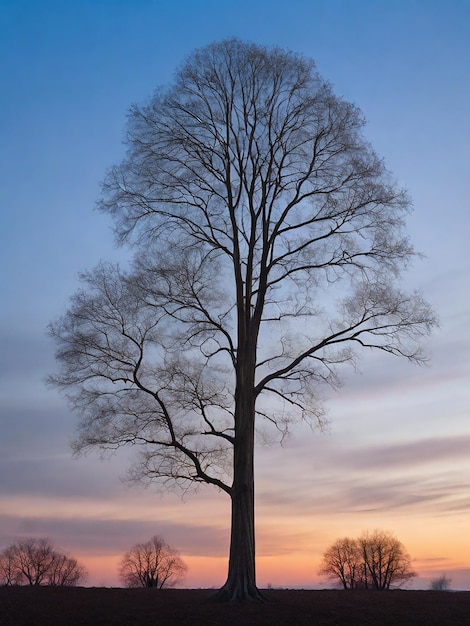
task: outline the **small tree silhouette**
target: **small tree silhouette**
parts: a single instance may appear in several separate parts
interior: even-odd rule
[[[146,542],[134,545],[124,556],[121,562],[119,570],[119,578],[126,587],[143,587],[154,588],[173,587],[181,580],[186,572],[187,567],[177,552],[173,549],[160,537],[156,535]]]
[[[340,582],[344,589],[362,588],[383,590],[393,587],[400,587],[416,575],[411,566],[411,560],[402,543],[395,538],[392,534],[384,531],[376,530],[371,533],[367,532],[357,539],[345,538],[340,539],[327,549],[323,556],[320,572],[329,578]]]
[[[451,579],[445,575],[442,575],[437,578],[431,580],[430,589],[436,591],[446,591],[450,590]]]
[[[0,583],[6,586],[26,584],[33,586],[43,585],[56,586],[74,586],[84,581],[87,576],[86,570],[76,559],[54,549],[52,542],[47,538],[25,538],[11,545],[0,553]]]

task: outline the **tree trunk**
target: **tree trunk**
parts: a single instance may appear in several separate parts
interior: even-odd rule
[[[227,581],[215,596],[215,600],[223,602],[230,601],[262,600],[263,596],[256,586],[255,559],[254,483],[254,437],[255,407],[253,385],[251,379],[253,372],[241,381],[237,395],[236,408],[233,481],[231,497],[231,532],[229,565]]]

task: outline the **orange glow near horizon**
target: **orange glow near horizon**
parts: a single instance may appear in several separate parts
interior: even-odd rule
[[[403,544],[419,577],[413,585],[427,589],[430,578],[445,574],[452,578],[452,589],[470,589],[470,547],[468,543],[468,516],[466,508],[466,488],[461,477],[469,471],[468,460],[451,452],[448,468],[438,459],[418,455],[410,461],[407,447],[398,447],[399,455],[384,467],[373,446],[356,452],[347,437],[345,446],[333,447],[341,437],[339,422],[336,436],[296,436],[285,449],[259,447],[257,451],[256,520],[257,579],[259,587],[331,587],[332,583],[318,575],[322,554],[337,538],[358,536],[368,530],[381,529],[393,533]],[[79,559],[90,573],[86,586],[120,586],[118,567],[124,552],[137,543],[159,533],[179,553],[189,568],[181,587],[194,588],[218,588],[225,582],[228,567],[230,501],[222,492],[202,487],[197,495],[181,498],[171,492],[161,497],[150,490],[127,489],[114,478],[118,487],[106,497],[100,499],[92,491],[83,498],[7,495],[0,500],[0,508],[16,514],[3,517],[3,533],[12,539],[27,536],[48,536],[58,548]],[[367,465],[371,458],[377,465],[371,471]]]
[[[313,558],[308,554],[297,554],[288,556],[257,557],[257,581],[260,588],[274,587],[287,588],[321,588],[330,587],[334,584],[318,574],[320,559]],[[456,589],[469,589],[470,567],[466,566],[469,560],[460,558],[456,554],[454,558],[443,558],[428,556],[437,552],[426,552],[413,558],[413,566],[418,575],[416,586],[427,589],[427,580],[445,574],[451,578]],[[227,573],[228,557],[198,557],[181,555],[188,567],[187,575],[179,586],[185,588],[218,588],[224,583]],[[121,587],[117,572],[122,555],[104,556],[76,555],[89,571],[89,577],[84,585],[92,587]]]
[[[303,540],[297,546],[292,542],[282,547],[282,522],[278,538],[280,548],[277,554],[265,554],[261,544],[257,558],[257,579],[259,587],[314,588],[332,587],[332,583],[319,575],[321,557],[326,548],[338,538],[345,536],[357,537],[362,531],[382,528],[391,532],[402,542],[412,559],[412,565],[418,575],[412,586],[427,588],[431,578],[444,574],[452,578],[454,589],[470,589],[470,550],[467,546],[468,522],[463,515],[460,520],[442,518],[434,519],[432,525],[422,517],[411,520],[403,518],[400,523],[388,524],[369,524],[363,519],[361,525],[357,524],[359,520],[343,519],[341,525],[337,522],[327,527],[327,520],[319,518],[317,528],[322,527],[322,539],[315,543],[314,536],[308,546]],[[218,588],[224,583],[227,574],[228,554],[212,557],[181,553],[181,557],[189,568],[187,574],[180,586],[186,588]],[[86,586],[121,586],[117,573],[122,554],[93,555],[89,553],[74,554],[90,572]],[[274,543],[276,536],[266,537],[258,543]],[[356,524],[361,529],[356,531]]]

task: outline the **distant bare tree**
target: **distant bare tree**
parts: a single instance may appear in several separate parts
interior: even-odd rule
[[[125,553],[119,569],[119,578],[126,587],[144,587],[160,589],[164,587],[173,587],[184,577],[187,567],[177,552],[173,549],[159,536],[155,536],[145,543],[138,543]]]
[[[206,46],[187,58],[169,89],[159,89],[145,105],[132,107],[129,117],[126,158],[106,175],[100,208],[115,219],[118,241],[135,246],[136,256],[128,272],[106,263],[83,275],[84,288],[73,297],[69,311],[49,329],[57,342],[61,371],[49,380],[64,392],[81,419],[74,451],[81,452],[96,447],[106,450],[132,445],[141,451],[131,471],[131,479],[162,482],[186,489],[199,483],[212,484],[230,497],[232,509],[228,577],[218,596],[222,600],[260,599],[255,573],[254,457],[256,429],[270,427],[282,439],[291,424],[304,419],[317,426],[323,416],[319,387],[339,384],[338,366],[356,361],[358,351],[372,349],[420,363],[425,359],[420,342],[437,320],[421,294],[403,292],[398,278],[416,254],[404,232],[405,217],[411,205],[406,193],[397,186],[361,132],[365,120],[358,108],[338,97],[316,71],[313,61],[287,51],[229,40]]]
[[[392,586],[398,587],[403,585],[416,575],[411,566],[411,560],[402,543],[391,534],[380,530],[376,530],[371,533],[366,533],[358,539],[358,547],[362,560],[364,574],[363,581],[366,587],[378,589],[388,589]]]
[[[450,586],[452,581],[453,580],[445,575],[442,575],[437,578],[433,579],[430,584],[430,589],[436,591],[446,591],[450,590]]]
[[[376,530],[371,533],[367,532],[357,539],[345,538],[337,541],[324,553],[320,573],[326,575],[331,579],[340,581],[345,589],[362,588],[383,590],[392,587],[400,587],[416,575],[411,566],[411,560],[404,547],[392,534],[380,530]]]
[[[87,573],[84,567],[74,558],[70,557],[63,553],[55,552],[54,557],[47,574],[47,584],[51,586],[76,586],[85,581],[87,577]]]
[[[24,577],[21,571],[18,569],[14,551],[11,545],[0,553],[0,585],[9,586],[22,584]]]
[[[53,546],[49,539],[45,538],[28,538],[19,541],[11,546],[11,548],[15,561],[16,568],[24,577],[29,585],[41,585],[47,581],[47,576],[55,556]]]
[[[329,547],[323,556],[320,573],[331,579],[340,581],[344,589],[351,589],[355,587],[360,577],[359,567],[358,550],[357,542],[353,539],[345,537],[336,541],[333,545]]]
[[[3,584],[9,585],[18,584],[64,586],[74,586],[85,580],[86,576],[85,568],[75,559],[55,550],[51,541],[46,538],[27,538],[11,545],[0,554],[0,580],[4,580]]]

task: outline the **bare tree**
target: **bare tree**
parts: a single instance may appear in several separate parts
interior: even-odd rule
[[[0,585],[7,586],[19,585],[23,583],[24,579],[22,572],[18,569],[14,551],[12,545],[0,553]]]
[[[59,552],[55,552],[53,560],[47,574],[47,584],[51,586],[76,586],[85,581],[87,577],[87,573],[84,567],[76,559]]]
[[[119,568],[119,579],[128,587],[144,587],[160,589],[164,587],[173,587],[184,577],[187,567],[177,552],[173,549],[159,536],[155,536],[145,543],[138,543],[125,553]]]
[[[231,535],[228,578],[218,597],[224,600],[260,598],[255,579],[254,464],[255,427],[272,426],[282,439],[291,424],[300,418],[321,423],[323,413],[318,398],[318,386],[338,383],[337,365],[356,361],[356,349],[371,348],[420,363],[425,359],[418,342],[436,322],[432,312],[419,293],[405,294],[395,283],[415,253],[403,233],[404,219],[410,204],[362,135],[363,117],[356,107],[335,96],[315,70],[313,62],[290,52],[229,40],[197,50],[177,72],[173,86],[158,90],[147,104],[131,108],[127,137],[128,157],[107,173],[100,208],[114,217],[118,240],[135,246],[136,254],[129,272],[105,263],[83,275],[84,288],[73,297],[69,311],[49,328],[57,343],[61,371],[49,381],[64,390],[81,417],[75,452],[97,447],[106,450],[134,444],[141,452],[129,475],[134,480],[170,482],[185,489],[200,482],[214,485],[232,498]]]
[[[417,575],[411,568],[411,560],[402,543],[391,534],[384,531],[376,530],[371,533],[366,533],[358,539],[358,546],[363,561],[366,574],[364,578],[365,585],[377,589],[388,589],[392,586],[401,586]]]
[[[345,537],[336,541],[333,545],[329,547],[323,556],[320,573],[333,580],[339,580],[344,589],[351,589],[357,587],[361,577],[360,566],[360,561],[358,551],[358,546],[356,540]]]
[[[6,548],[0,555],[0,579],[6,585],[27,584],[31,585],[74,586],[86,580],[86,570],[77,560],[62,553],[54,550],[52,542],[46,538],[28,538],[19,541]]]
[[[444,574],[430,581],[430,589],[436,591],[446,591],[450,590],[450,586],[452,581],[452,579]]]
[[[330,579],[339,581],[345,589],[361,588],[383,590],[392,587],[400,587],[416,575],[411,566],[411,560],[402,543],[391,534],[384,531],[376,530],[371,533],[367,532],[357,539],[345,538],[337,541],[327,549],[323,557],[320,573],[327,575]]]
[[[46,582],[48,573],[53,562],[55,554],[52,544],[48,538],[27,538],[16,543],[10,546],[17,571],[23,576],[29,585],[40,585]]]

